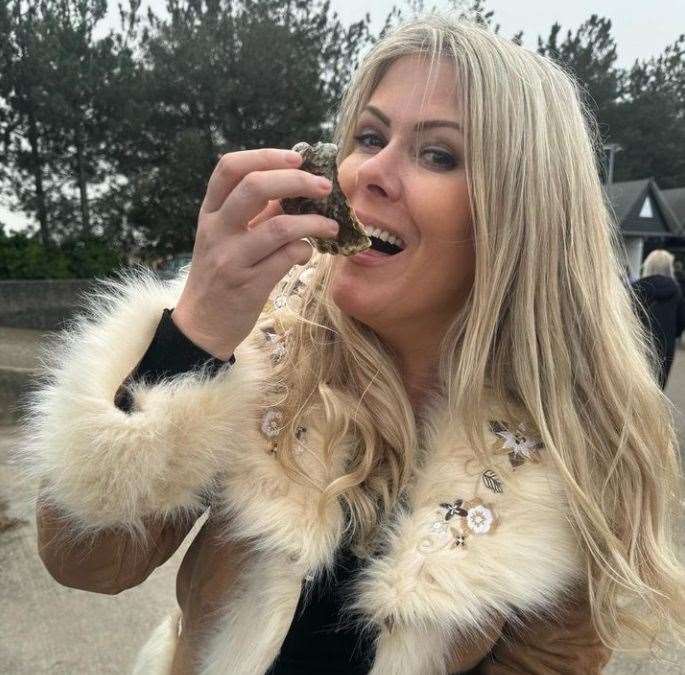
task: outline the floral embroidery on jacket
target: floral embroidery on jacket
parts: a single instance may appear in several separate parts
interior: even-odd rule
[[[286,355],[287,351],[285,344],[289,330],[287,330],[282,333],[277,332],[274,328],[270,327],[261,329],[265,340],[266,345],[271,349],[270,354],[272,365],[277,365],[283,358]]]
[[[281,427],[283,419],[282,411],[277,409],[270,409],[263,415],[261,425],[261,431],[263,435],[271,441],[270,453],[277,453],[278,447],[277,438],[282,429]],[[307,428],[298,424],[295,433],[296,442],[293,449],[294,454],[303,454],[306,449]]]
[[[503,484],[495,472],[491,469],[487,469],[481,473],[481,477],[484,484],[489,490],[498,494],[503,494]]]
[[[261,429],[262,434],[271,441],[270,453],[275,453],[277,450],[277,438],[280,432],[283,415],[281,411],[276,409],[272,409],[267,411],[262,418]]]
[[[270,438],[277,437],[280,431],[280,424],[282,421],[282,412],[279,410],[269,410],[263,415],[261,428],[264,435]]]
[[[434,513],[433,519],[424,525],[424,535],[416,548],[424,554],[449,549],[466,549],[468,537],[485,535],[492,531],[496,523],[495,513],[492,506],[479,498],[478,494],[481,484],[494,495],[502,495],[504,491],[504,483],[492,467],[484,470],[479,469],[473,475],[476,481],[470,501],[458,496],[451,502],[442,502]],[[536,463],[540,461],[539,450],[544,447],[540,441],[527,431],[524,424],[520,424],[515,428],[504,422],[492,419],[488,424],[491,431],[505,442],[494,453],[501,454],[499,450],[505,450],[513,470],[525,462]]]
[[[538,463],[540,459],[538,451],[544,447],[541,441],[526,431],[526,427],[522,422],[515,430],[506,423],[501,421],[491,420],[489,423],[490,430],[497,436],[505,441],[501,449],[508,450],[509,461],[514,469],[527,461]]]
[[[437,518],[428,525],[426,534],[419,543],[418,550],[423,553],[434,553],[440,550],[465,548],[468,536],[487,534],[493,528],[495,519],[494,514],[490,506],[484,504],[478,497],[467,502],[459,497],[451,503],[441,503],[439,509],[434,512]]]

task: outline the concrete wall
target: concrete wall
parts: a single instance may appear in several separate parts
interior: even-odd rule
[[[91,279],[67,279],[63,280],[0,280],[0,326],[46,330],[57,330],[65,320],[70,318],[79,307],[83,305],[82,293],[94,288],[97,282]]]

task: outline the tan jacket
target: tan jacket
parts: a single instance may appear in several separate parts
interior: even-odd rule
[[[277,655],[302,592],[325,567],[332,567],[343,530],[343,509],[333,503],[322,518],[316,514],[316,490],[289,481],[274,454],[274,431],[280,420],[264,379],[282,352],[288,324],[287,307],[275,319],[266,315],[236,352],[236,364],[213,377],[191,373],[160,384],[133,384],[134,413],[128,415],[113,405],[114,394],[146,350],[164,307],[174,307],[185,278],[163,283],[141,273],[111,286],[92,300],[89,316],[53,347],[49,382],[35,395],[23,459],[29,475],[42,481],[37,514],[40,555],[48,570],[63,585],[112,595],[138,584],[173,554],[199,517],[209,509],[207,519],[184,558],[176,581],[179,612],[161,622],[138,658],[135,672],[150,675],[262,675]],[[610,656],[593,631],[585,598],[582,557],[570,527],[562,483],[544,449],[522,417],[507,420],[498,403],[489,399],[483,427],[494,454],[493,465],[479,468],[458,423],[450,423],[444,401],[435,400],[427,417],[422,464],[411,485],[406,503],[383,528],[383,554],[374,557],[355,581],[355,597],[348,609],[360,625],[379,629],[372,675],[432,675],[463,672],[497,675],[513,673],[599,673]],[[322,453],[324,413],[314,405],[300,420],[298,460],[317,483],[324,484],[342,473],[353,440],[345,441],[330,462]]]

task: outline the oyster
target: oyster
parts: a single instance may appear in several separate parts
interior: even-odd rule
[[[281,199],[281,205],[284,213],[291,215],[316,213],[337,221],[340,227],[337,238],[331,239],[323,239],[316,237],[306,237],[320,252],[335,255],[340,254],[348,256],[358,253],[371,247],[371,239],[366,235],[362,226],[341,189],[337,179],[337,145],[330,143],[317,143],[313,146],[305,142],[298,142],[292,149],[302,155],[304,159],[300,168],[311,173],[327,177],[332,183],[332,189],[326,197],[320,200],[301,197]]]

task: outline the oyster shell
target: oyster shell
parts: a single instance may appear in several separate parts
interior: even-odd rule
[[[331,239],[323,239],[316,237],[306,237],[320,252],[335,255],[340,254],[348,256],[358,253],[371,247],[371,240],[365,233],[341,189],[337,179],[337,148],[335,144],[318,142],[313,146],[305,142],[299,142],[291,149],[302,154],[304,160],[299,168],[314,174],[327,177],[332,183],[332,189],[326,197],[320,200],[301,197],[281,199],[281,205],[284,213],[291,215],[314,213],[336,220],[340,226],[337,238]]]

